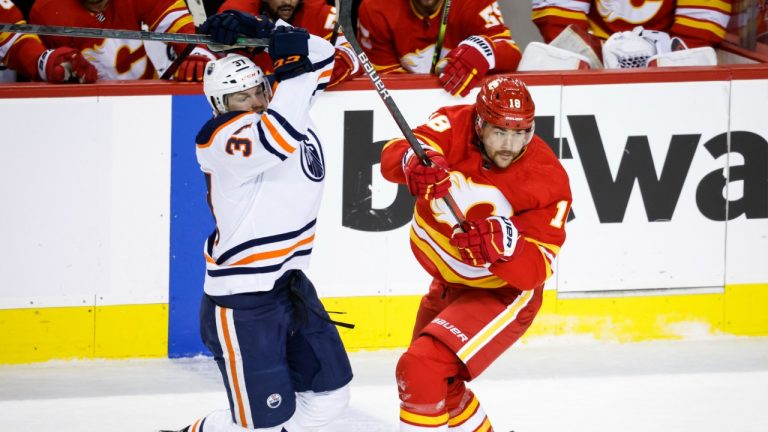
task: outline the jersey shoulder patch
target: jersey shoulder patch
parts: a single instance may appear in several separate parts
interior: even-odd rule
[[[198,133],[195,140],[197,145],[202,145],[208,143],[217,129],[222,126],[240,116],[248,112],[236,111],[234,112],[229,112],[212,118],[206,122]]]

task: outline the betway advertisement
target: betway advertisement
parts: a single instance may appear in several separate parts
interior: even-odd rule
[[[567,227],[568,237],[560,255],[557,272],[549,286],[564,293],[650,289],[721,289],[726,284],[768,281],[768,124],[764,121],[768,83],[759,80],[557,86],[532,86],[532,92],[537,105],[536,131],[559,155],[570,177],[574,200]],[[413,202],[406,189],[386,182],[379,174],[379,154],[382,144],[400,132],[373,92],[329,93],[312,112],[326,139],[328,185],[311,272],[318,283],[337,296],[423,293],[429,281],[411,257],[407,234]],[[458,102],[436,90],[393,92],[393,96],[412,126],[426,120],[430,112],[440,106]]]

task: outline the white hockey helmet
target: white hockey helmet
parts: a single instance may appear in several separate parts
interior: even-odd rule
[[[271,89],[261,68],[246,57],[236,54],[231,54],[223,58],[207,62],[204,77],[204,92],[209,103],[216,113],[222,114],[228,111],[225,99],[226,95],[243,91],[262,84],[267,100],[271,99]]]

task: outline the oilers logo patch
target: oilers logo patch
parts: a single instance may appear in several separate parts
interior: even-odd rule
[[[268,407],[274,409],[280,406],[282,399],[281,395],[276,393],[272,393],[266,400],[266,403]]]
[[[324,179],[325,171],[324,156],[318,138],[313,131],[309,130],[309,132],[314,139],[302,142],[301,147],[301,166],[306,176],[312,181],[319,182]]]

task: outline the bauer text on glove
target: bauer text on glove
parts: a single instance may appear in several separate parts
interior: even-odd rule
[[[494,51],[489,41],[482,36],[470,36],[464,40],[454,49],[449,52],[436,66],[439,71],[438,80],[445,90],[454,95],[466,96],[476,83],[480,82],[490,70],[495,67],[495,60]]]
[[[480,267],[489,265],[501,261],[506,261],[512,257],[517,247],[519,234],[511,220],[502,216],[492,216],[485,219],[469,220],[462,223],[461,229],[457,226],[449,243],[458,248],[463,262],[469,265]]]

